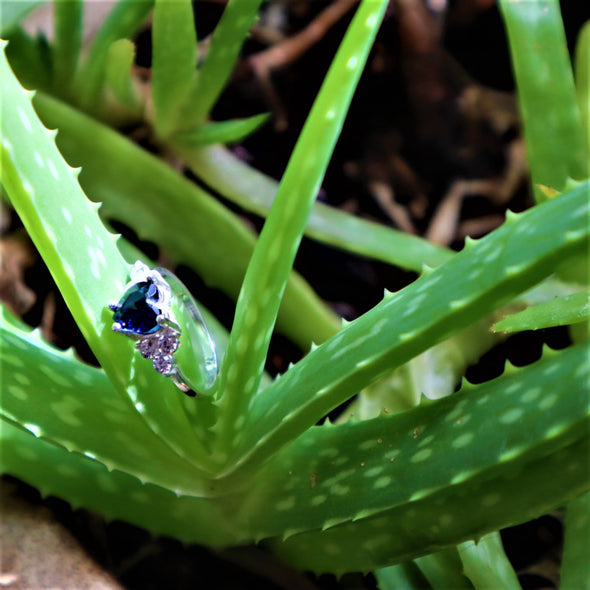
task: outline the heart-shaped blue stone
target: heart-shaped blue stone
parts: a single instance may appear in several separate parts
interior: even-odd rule
[[[133,333],[140,335],[145,335],[153,333],[159,330],[161,327],[156,318],[160,313],[147,303],[148,296],[153,301],[158,299],[157,289],[153,283],[149,282],[142,282],[134,285],[125,292],[118,304],[112,320],[120,325],[121,331]]]

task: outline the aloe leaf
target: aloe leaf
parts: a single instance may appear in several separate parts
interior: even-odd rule
[[[135,57],[135,45],[130,41],[126,39],[121,39],[116,41],[109,47],[107,59],[105,67],[105,82],[107,89],[111,91],[117,100],[131,111],[139,113],[141,107],[138,95],[131,78],[130,73]]]
[[[563,188],[568,177],[581,180],[589,177],[589,155],[582,130],[580,114],[577,103],[573,77],[558,0],[529,0],[522,2],[499,0],[507,31],[523,121],[527,152],[536,200],[541,201],[544,197],[537,184],[549,185],[558,190]]]
[[[587,362],[588,344],[582,343],[559,353],[546,349],[544,359],[522,369],[508,368],[501,377],[477,386],[464,383],[459,393],[400,413],[358,422],[312,428],[278,453],[256,478],[258,484],[249,488],[249,498],[243,502],[243,516],[260,535],[291,535],[301,531],[333,527],[349,520],[357,520],[428,497],[431,511],[437,511],[436,494],[451,494],[454,485],[477,485],[505,474],[518,472],[516,467],[588,436],[588,401],[586,382],[590,369]],[[457,519],[469,523],[471,516],[458,502],[453,511]],[[587,480],[588,474],[583,469],[579,480]],[[498,526],[481,533],[496,529],[507,524],[494,521]]]
[[[564,547],[561,570],[561,580],[560,589],[565,590],[590,590],[590,563],[588,559],[588,545],[590,538],[590,491],[571,502],[566,506]]]
[[[315,202],[305,229],[306,236],[326,244],[410,270],[420,272],[424,265],[436,267],[450,259],[453,254],[451,250],[432,244],[421,238],[398,231],[377,223],[361,219],[337,209]],[[172,146],[191,170],[209,186],[231,201],[247,210],[266,217],[276,195],[278,182],[245,164],[221,146],[191,149],[186,146]]]
[[[451,588],[455,590],[473,590],[474,587],[461,571],[462,565],[456,550],[453,547],[445,550],[437,552],[418,558],[414,561],[433,589],[442,588]]]
[[[194,83],[197,63],[197,39],[191,0],[156,0],[153,19],[152,38],[153,55],[152,60],[152,95],[154,106],[154,124],[156,132],[160,137],[165,138],[181,124],[183,127],[182,114],[182,107],[187,97],[187,93]]]
[[[52,81],[52,63],[51,50],[46,38],[40,34],[35,38],[30,37],[19,26],[7,35],[9,42],[5,52],[13,69],[24,87],[29,88],[43,88],[47,90],[51,89]]]
[[[493,590],[500,588],[507,590],[522,590],[515,572],[504,551],[501,538],[499,533],[486,534],[476,542],[470,541],[460,544],[458,548],[465,574],[472,582],[475,590]]]
[[[113,42],[123,38],[129,38],[135,33],[153,6],[153,0],[119,0],[113,8],[95,36],[86,56],[76,74],[74,95],[82,107],[89,112],[95,112],[99,109],[102,99],[102,94],[109,49]]]
[[[375,417],[385,411],[390,413],[408,409],[419,404],[422,398],[437,399],[453,393],[469,365],[475,362],[501,339],[490,330],[491,318],[484,318],[425,351],[364,389],[348,406],[343,418],[349,415],[362,420]]]
[[[281,452],[259,476],[260,488],[253,489],[243,512],[251,519],[258,513],[267,530],[283,528],[282,537],[270,543],[279,556],[301,568],[317,571],[343,572],[383,566],[464,541],[475,540],[489,531],[529,520],[573,498],[590,488],[586,459],[590,444],[589,429],[587,345],[578,345],[560,353],[545,353],[545,359],[498,379],[404,413],[355,424],[313,428],[295,444]]]
[[[563,259],[587,253],[589,228],[587,223],[589,203],[586,195],[590,184],[585,182],[561,196],[519,215],[510,214],[505,224],[481,240],[469,240],[463,250],[442,266],[424,275],[404,289],[387,297],[368,313],[346,326],[335,336],[314,350],[254,399],[246,417],[239,452],[239,469],[266,460],[271,453],[306,430],[333,409],[379,378],[433,345],[493,311],[548,276]]]
[[[81,0],[55,0],[53,4],[54,10],[54,35],[55,39],[53,45],[53,73],[54,91],[60,96],[69,97],[69,92],[77,66],[81,48],[83,4]]]
[[[41,339],[38,333],[15,327],[15,322],[7,318],[4,309],[0,308],[0,340],[2,348],[3,392],[0,401],[0,414],[38,437],[42,437],[103,464],[111,471],[116,469],[133,475],[143,482],[150,482],[167,488],[177,493],[209,494],[209,486],[200,473],[170,450],[146,425],[138,414],[129,410],[102,370],[86,365],[75,359],[71,351],[66,353],[52,347]]]
[[[590,291],[584,291],[578,293],[561,297],[530,307],[520,312],[510,315],[496,323],[492,328],[496,332],[514,332],[526,330],[534,330],[556,326],[567,325],[590,320]]]
[[[199,68],[196,81],[187,102],[190,107],[185,110],[183,119],[185,128],[195,127],[204,122],[207,118],[225,86],[234,68],[243,44],[256,17],[262,0],[230,0],[227,4],[219,23],[216,27],[203,62]]]
[[[240,141],[261,127],[268,119],[269,115],[265,113],[242,119],[237,119],[215,122],[205,123],[192,130],[185,130],[174,135],[172,141],[179,145],[194,146],[198,146],[214,144],[225,144]]]
[[[153,371],[151,364],[140,357],[130,340],[112,332],[112,314],[106,306],[120,297],[128,277],[128,267],[117,249],[117,237],[106,230],[97,213],[98,204],[88,201],[77,181],[79,170],[71,168],[62,157],[54,142],[55,134],[42,125],[31,104],[31,95],[18,84],[2,52],[0,59],[0,83],[2,87],[2,155],[1,182],[34,243],[45,261],[83,335],[111,381],[130,407],[141,413],[144,419],[181,455],[195,463],[208,462],[207,455],[200,446],[185,411],[179,392],[169,380]]]
[[[207,544],[211,546],[223,546],[234,545],[244,541],[244,537],[227,518],[227,513],[214,500],[185,496],[179,497],[171,491],[156,485],[142,484],[137,478],[116,470],[110,471],[100,463],[75,453],[71,453],[0,419],[0,471],[10,474],[38,488],[43,495],[56,495],[67,500],[75,508],[83,507],[97,511],[109,519],[115,519],[133,523],[156,534],[172,536],[183,541]]]
[[[587,21],[580,31],[577,41],[575,53],[575,78],[577,98],[581,116],[582,128],[586,143],[586,151],[590,154],[590,21]]]
[[[176,263],[184,263],[195,269],[209,286],[219,288],[230,296],[237,297],[255,242],[255,236],[241,221],[201,188],[181,176],[169,166],[111,129],[56,100],[39,93],[35,100],[35,104],[46,123],[60,128],[58,143],[66,158],[83,166],[80,182],[92,198],[103,202],[102,212],[105,217],[122,221],[134,229],[140,237],[158,243]],[[337,332],[341,322],[317,296],[299,275],[292,272],[279,315],[278,328],[304,349],[308,349],[312,341],[321,342]]]
[[[428,582],[421,572],[416,564],[412,561],[408,561],[394,566],[390,566],[376,569],[373,573],[378,583],[378,590],[399,590],[402,588],[405,590],[432,590],[432,586]]]
[[[239,435],[238,421],[242,420],[250,402],[257,391],[264,366],[267,351],[280,303],[308,217],[340,131],[353,94],[384,13],[387,3],[365,0],[359,7],[332,64],[293,152],[282,180],[273,206],[264,226],[251,259],[236,306],[236,314],[220,376],[219,397],[220,418],[218,431],[220,447],[224,453],[236,443],[234,436]]]
[[[77,178],[79,171],[66,165],[54,142],[54,133],[43,127],[31,105],[31,95],[19,85],[2,54],[0,61],[0,80],[2,84],[2,183],[37,248],[42,252],[54,277],[86,339],[114,382],[122,386],[127,380],[122,359],[130,359],[129,349],[110,330],[105,301],[116,297],[126,280],[127,266],[121,258],[115,244],[116,237],[106,231],[99,218],[95,206],[86,199],[78,184]],[[105,281],[105,270],[109,268],[109,279]],[[65,225],[69,231],[62,231]]]

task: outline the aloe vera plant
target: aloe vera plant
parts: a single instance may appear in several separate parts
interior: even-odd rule
[[[253,131],[264,118],[212,123],[208,116],[227,79],[260,3],[230,1],[200,64],[190,2],[156,0],[154,13],[153,112],[146,111],[127,74],[134,50],[127,39],[152,7],[150,2],[119,2],[85,56],[79,56],[79,2],[56,2],[56,39],[48,49],[11,27],[0,58],[2,185],[50,271],[101,368],[91,367],[53,347],[3,309],[0,324],[2,348],[2,471],[80,506],[186,541],[217,547],[259,542],[296,567],[317,572],[376,571],[381,588],[412,587],[409,573],[413,567],[427,577],[431,587],[518,587],[495,531],[570,502],[575,513],[586,514],[588,503],[588,347],[581,328],[588,319],[586,277],[589,229],[588,148],[561,28],[557,2],[502,3],[512,48],[538,205],[521,214],[508,213],[504,224],[482,240],[469,240],[458,254],[313,203],[356,86],[388,2],[364,0],[357,9],[278,186],[214,145]],[[113,332],[108,303],[119,299],[130,270],[129,246],[105,226],[104,217],[118,218],[161,246],[174,262],[189,264],[210,284],[237,298],[234,324],[229,335],[208,316],[222,364],[215,390],[191,399],[182,395],[135,352],[132,344]],[[316,239],[422,273],[419,278],[353,322],[342,325],[291,267],[305,232]],[[480,385],[464,384],[450,396],[469,363],[495,342],[489,331],[496,311],[530,304],[539,282],[552,294],[557,275],[568,284],[568,294],[497,322],[497,332],[576,323],[573,345],[559,352],[546,349],[539,361],[520,369],[508,365],[501,377]],[[258,238],[212,196],[104,124],[122,118],[147,118],[157,139],[225,197],[268,217]],[[263,371],[274,326],[310,352],[274,382]],[[549,107],[539,67],[519,44],[535,44],[542,36],[555,75]],[[574,588],[585,565],[577,556],[583,533],[566,544],[564,579]],[[354,420],[318,425],[330,411],[357,395]],[[434,376],[449,369],[432,391],[413,390],[408,373]],[[551,150],[538,148],[545,129],[544,108],[553,114]],[[44,50],[56,64],[50,76],[43,69]],[[551,184],[557,195],[548,199],[540,186]],[[22,86],[40,88],[35,96]]]

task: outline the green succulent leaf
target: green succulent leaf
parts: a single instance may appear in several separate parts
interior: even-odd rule
[[[262,0],[230,0],[225,7],[223,14],[213,33],[212,38],[203,61],[198,70],[198,76],[187,103],[191,107],[186,109],[183,121],[185,129],[195,128],[206,121],[233,71],[241,49],[251,27],[258,14]]]
[[[590,492],[570,502],[566,509],[564,546],[561,571],[561,580],[560,589],[565,590],[588,590],[590,586],[590,564],[588,560],[588,544],[590,537]]]
[[[34,102],[46,124],[60,128],[58,143],[66,158],[84,167],[80,179],[85,191],[94,199],[103,202],[101,212],[105,218],[121,221],[134,229],[142,239],[150,240],[160,245],[175,263],[186,264],[197,271],[210,287],[218,288],[233,297],[237,296],[256,241],[254,233],[203,189],[181,176],[165,163],[106,126],[54,99],[39,93]],[[299,275],[292,272],[279,316],[278,328],[304,349],[308,349],[312,341],[322,342],[339,330],[340,321],[317,296]]]
[[[590,157],[582,130],[580,112],[578,108],[572,70],[558,0],[528,0],[524,2],[500,0],[500,6],[507,31],[523,121],[527,152],[536,199],[541,202],[545,197],[536,185],[543,184],[561,190],[569,177],[579,180],[588,178]]]
[[[505,224],[481,240],[468,240],[464,249],[447,263],[428,273],[404,289],[389,296],[362,317],[344,327],[338,334],[311,352],[271,386],[255,397],[246,416],[238,452],[240,469],[253,463],[264,462],[272,452],[305,431],[333,409],[374,381],[455,332],[480,319],[543,279],[568,257],[584,256],[587,251],[590,228],[587,223],[589,203],[586,195],[590,184],[586,181],[567,193],[519,215],[510,214]]]
[[[126,39],[121,39],[116,41],[109,47],[107,61],[106,60],[105,83],[106,87],[114,96],[119,102],[132,112],[140,113],[141,109],[139,97],[131,78],[130,73],[135,57],[135,45],[130,41]]]
[[[221,547],[242,543],[247,541],[228,516],[229,512],[219,503],[207,498],[177,495],[172,491],[157,485],[142,482],[137,478],[116,470],[110,471],[100,462],[57,446],[42,438],[38,438],[11,423],[0,420],[1,445],[0,468],[2,472],[19,478],[37,487],[44,496],[55,495],[66,499],[75,508],[82,507],[97,511],[108,519],[123,520],[145,528],[155,534],[171,536],[183,541]]]
[[[373,258],[409,270],[420,272],[424,265],[434,268],[450,259],[454,255],[451,250],[432,244],[421,238],[392,229],[381,224],[362,219],[315,201],[305,229],[305,235],[320,242],[357,254]],[[193,149],[176,144],[174,148],[190,169],[209,186],[231,201],[247,210],[266,217],[274,201],[278,186],[276,181],[247,165],[220,146]]]
[[[589,422],[587,343],[555,354],[520,371],[476,387],[468,387],[455,395],[400,414],[354,424],[313,428],[283,452],[265,470],[260,489],[252,490],[252,506],[244,512],[252,520],[257,505],[269,527],[288,531],[271,543],[273,550],[298,567],[319,571],[343,572],[382,566],[479,537],[489,531],[528,520],[575,497],[590,488],[586,459],[590,447]],[[313,511],[318,515],[314,531],[304,532],[312,529]],[[520,419],[526,416],[526,429]],[[357,515],[350,514],[359,506]]]
[[[82,22],[83,4],[81,0],[69,0],[67,1],[57,1],[53,3],[54,9],[54,24],[55,39],[53,45],[53,76],[54,90],[58,96],[68,96],[77,66],[80,53],[82,36]]]
[[[585,23],[579,34],[576,46],[574,63],[575,67],[575,79],[578,104],[581,114],[582,132],[584,135],[586,143],[586,151],[590,154],[590,20]],[[587,174],[590,175],[590,169]],[[590,161],[588,165],[590,168]]]
[[[103,92],[110,46],[117,40],[131,37],[137,30],[152,8],[154,0],[119,0],[115,5],[96,34],[86,56],[77,72],[75,81],[76,101],[83,109],[93,113],[99,112],[103,98]]]
[[[501,587],[507,590],[521,590],[521,586],[514,570],[504,551],[501,538],[499,533],[492,533],[484,536],[476,542],[470,541],[460,544],[458,548],[465,574],[472,582],[475,590],[494,590]]]
[[[438,509],[434,497],[439,493],[452,495],[452,490],[494,478],[504,473],[516,473],[516,467],[588,436],[588,401],[585,384],[590,368],[585,362],[589,344],[583,343],[560,353],[545,351],[545,359],[519,370],[508,368],[502,377],[476,386],[465,383],[459,393],[397,414],[381,416],[372,420],[311,428],[276,455],[257,477],[258,484],[249,490],[249,499],[243,503],[243,516],[257,532],[266,536],[292,534],[307,530],[330,528],[348,521],[369,518],[383,511],[430,497],[431,517]],[[579,481],[590,485],[587,472],[580,468]],[[452,512],[458,517],[463,508],[458,501]],[[469,519],[460,519],[468,527],[478,514],[471,514]],[[480,533],[506,526],[487,515],[497,526]],[[526,416],[526,429],[520,420]],[[533,503],[545,503],[544,498]],[[400,539],[400,548],[406,544]]]
[[[151,364],[140,357],[129,340],[112,332],[112,314],[106,305],[120,298],[127,280],[129,267],[116,248],[117,237],[107,231],[99,217],[96,203],[89,202],[78,183],[79,169],[72,169],[62,157],[54,141],[55,134],[42,125],[31,104],[31,95],[18,84],[2,52],[0,59],[0,81],[2,93],[2,157],[1,182],[33,241],[44,259],[82,333],[117,391],[121,394],[129,407],[140,413],[153,430],[169,443],[175,451],[195,464],[208,464],[207,453],[199,444],[178,391],[169,380],[153,371]]]
[[[220,420],[216,428],[219,435],[219,452],[222,456],[234,448],[241,428],[238,426],[258,388],[278,310],[304,229],[354,92],[385,10],[387,3],[364,0],[360,5],[334,59],[288,164],[273,205],[252,256],[236,306],[236,312],[224,363],[220,372],[219,399]]]
[[[492,328],[496,332],[513,332],[546,328],[555,326],[568,325],[590,320],[590,291],[585,291],[560,297],[528,308],[520,312],[510,315],[496,323]]]
[[[183,122],[183,109],[188,93],[195,83],[197,59],[197,39],[191,0],[156,0],[153,19],[152,38],[153,55],[152,62],[152,95],[154,106],[154,124],[157,134],[164,138],[174,131]]]
[[[237,142],[242,140],[261,127],[268,119],[269,115],[265,113],[247,118],[205,123],[192,130],[186,130],[175,134],[172,140],[176,145],[193,146],[197,146],[217,144],[225,144]]]
[[[30,89],[35,88],[52,89],[52,58],[51,49],[45,37],[41,33],[34,38],[30,37],[18,26],[8,34],[9,45],[5,50],[12,68],[15,72],[23,86]]]
[[[33,434],[99,462],[110,470],[116,469],[133,475],[143,482],[151,482],[179,493],[198,495],[210,495],[210,488],[203,477],[193,466],[173,453],[156,434],[149,429],[138,414],[129,410],[102,370],[86,365],[75,359],[72,352],[62,352],[43,342],[38,333],[15,327],[15,321],[6,318],[6,311],[0,307],[0,341],[2,350],[3,392],[0,401],[0,414],[6,419],[19,425]],[[42,391],[42,404],[37,398]]]

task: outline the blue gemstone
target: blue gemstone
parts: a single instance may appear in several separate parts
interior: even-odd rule
[[[113,321],[118,323],[123,331],[134,333],[140,335],[145,335],[153,333],[159,330],[160,326],[156,320],[158,313],[147,302],[148,295],[152,300],[157,298],[157,288],[150,282],[143,282],[132,286],[122,297],[114,314]]]

